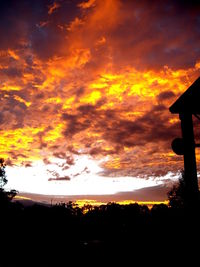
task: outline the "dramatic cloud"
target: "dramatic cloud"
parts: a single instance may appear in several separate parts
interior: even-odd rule
[[[78,1],[53,0],[35,1],[14,1],[10,0],[0,3],[0,34],[1,38],[0,47],[0,155],[5,158],[11,167],[20,166],[30,170],[39,162],[46,167],[54,165],[48,175],[49,181],[68,180],[68,184],[78,177],[97,172],[84,163],[78,167],[78,158],[85,157],[98,163],[101,168],[98,174],[102,179],[112,177],[159,177],[171,172],[177,173],[183,167],[182,158],[175,155],[171,150],[171,141],[180,135],[179,117],[170,114],[168,108],[175,100],[200,74],[200,5],[194,1],[139,1],[102,0]]]

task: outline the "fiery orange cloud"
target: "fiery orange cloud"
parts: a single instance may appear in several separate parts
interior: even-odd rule
[[[170,146],[170,141],[180,133],[178,117],[171,116],[167,108],[200,74],[199,39],[198,16],[193,6],[184,8],[177,3],[169,2],[149,5],[146,1],[121,1],[117,0],[107,1],[89,1],[59,1],[40,6],[41,10],[40,14],[35,10],[27,9],[28,18],[25,13],[17,20],[16,15],[8,12],[8,16],[20,31],[17,37],[9,27],[8,39],[1,42],[0,49],[0,93],[1,103],[0,132],[0,155],[6,159],[10,165],[24,165],[42,160],[47,166],[55,157],[66,160],[78,156],[86,155],[101,162],[100,177],[159,177],[170,172],[177,173],[182,167],[182,159],[172,153]],[[61,169],[61,163],[56,163]],[[18,15],[20,10],[16,9]]]
[[[60,4],[56,2],[53,3],[53,4],[49,6],[48,13],[50,15],[54,12],[56,12],[54,11],[60,7]]]

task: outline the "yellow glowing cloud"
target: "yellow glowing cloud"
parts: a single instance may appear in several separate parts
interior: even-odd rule
[[[12,50],[8,50],[8,54],[13,58],[16,60],[19,60],[19,56],[17,55],[16,51]]]
[[[57,104],[62,103],[62,99],[58,97],[50,97],[52,98],[48,98],[43,102],[48,103],[56,104],[55,103]]]
[[[74,102],[75,98],[75,96],[73,96],[65,100],[63,105],[63,109],[68,109],[72,107],[72,103]]]
[[[88,95],[87,95],[80,99],[81,104],[82,103],[95,104],[97,101],[98,100],[101,98],[101,92],[97,91],[94,91],[92,92]]]
[[[21,87],[10,83],[11,84],[4,84],[1,88],[1,90],[8,91],[20,91],[21,89]]]
[[[13,130],[1,131],[0,140],[0,155],[5,158],[5,159],[11,157],[12,159],[12,153],[14,152],[18,154],[19,154],[15,160],[20,163],[20,160],[24,160],[24,157],[27,157],[29,161],[30,160],[35,160],[39,159],[40,156],[37,149],[34,144],[36,142],[35,138],[37,139],[36,137],[37,133],[43,130],[43,128],[34,128],[28,127],[26,128]]]
[[[15,101],[16,100],[22,103],[24,103],[28,108],[31,104],[31,102],[26,101],[22,98],[16,95],[14,97]]]
[[[53,130],[48,131],[45,136],[44,135],[43,141],[50,143],[48,144],[55,143],[56,143],[59,138],[62,137],[63,126],[64,125],[60,123],[60,124],[54,126],[53,129]]]

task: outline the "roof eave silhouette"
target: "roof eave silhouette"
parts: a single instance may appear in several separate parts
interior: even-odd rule
[[[200,76],[181,96],[173,103],[169,109],[171,113],[176,114],[185,113],[196,114],[200,114]]]

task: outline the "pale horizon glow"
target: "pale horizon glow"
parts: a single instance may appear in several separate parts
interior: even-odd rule
[[[160,185],[163,184],[163,180],[171,179],[176,180],[177,176],[172,173],[168,173],[167,175],[160,177],[150,177],[147,179],[136,177],[120,176],[122,177],[111,177],[99,175],[103,170],[99,165],[103,162],[94,160],[85,155],[77,157],[74,164],[68,170],[62,170],[61,166],[64,164],[62,159],[54,158],[51,164],[44,164],[43,161],[37,161],[30,167],[17,166],[13,167],[7,166],[7,173],[8,183],[5,188],[8,189],[14,189],[20,192],[48,195],[64,195],[68,196],[83,195],[110,195],[122,192],[129,192],[143,188]],[[52,178],[52,172],[57,173],[61,177],[69,177],[71,180],[57,180],[49,181],[48,179]]]

